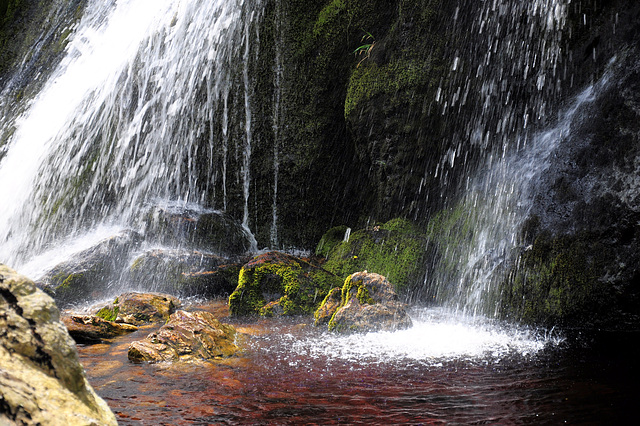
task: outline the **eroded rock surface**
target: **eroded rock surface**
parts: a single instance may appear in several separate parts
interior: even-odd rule
[[[171,295],[160,293],[143,293],[129,292],[121,295],[116,298],[112,304],[103,307],[95,314],[98,316],[109,321],[122,322],[135,325],[140,325],[166,321],[172,313],[182,305],[179,299]]]
[[[137,326],[129,324],[116,322],[107,320],[95,315],[64,315],[62,320],[72,338],[78,343],[95,343],[99,342],[103,339],[107,339],[132,332],[138,330]]]
[[[332,316],[328,326],[330,331],[345,332],[389,331],[411,327],[412,323],[406,311],[406,305],[400,302],[392,284],[387,279],[381,275],[364,271],[352,274],[346,280],[342,290],[341,305]],[[319,310],[323,309],[322,305]]]
[[[170,316],[169,321],[156,332],[149,335],[146,339],[131,343],[128,352],[128,358],[133,362],[140,362],[183,361],[197,359],[207,360],[217,358],[223,358],[232,356],[238,352],[240,348],[235,344],[236,330],[231,326],[220,323],[210,312],[200,311],[195,312],[177,311]]]
[[[60,320],[60,314],[52,298],[37,288],[33,282],[5,266],[0,266],[0,424],[50,424],[54,418],[57,424],[74,425],[117,425],[115,417],[107,405],[94,391],[86,379],[83,368],[79,362],[75,344]]]

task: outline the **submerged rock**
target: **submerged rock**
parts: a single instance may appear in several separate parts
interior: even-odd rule
[[[229,308],[232,316],[258,314],[266,316],[283,315],[312,314],[331,288],[341,284],[341,279],[333,274],[323,269],[291,255],[279,252],[268,252],[255,257],[241,269],[237,288],[231,295],[229,299]]]
[[[108,321],[122,322],[130,324],[139,325],[166,321],[172,313],[181,306],[181,302],[175,297],[167,294],[157,293],[139,293],[132,292],[125,293],[117,297],[112,304],[106,305],[96,312],[96,316],[100,317]]]
[[[239,271],[249,258],[241,256],[224,257],[213,254],[195,251],[154,249],[146,252],[137,257],[130,266],[127,279],[132,285],[156,291],[169,292],[186,296],[198,295],[208,297],[228,295],[236,288]]]
[[[412,323],[406,312],[406,305],[398,301],[398,297],[391,283],[381,275],[364,271],[352,274],[347,278],[341,291],[341,303],[331,318],[328,327],[330,331],[347,332],[389,331],[411,327]],[[318,311],[326,309],[328,304],[333,302],[328,297]]]
[[[62,319],[71,337],[78,343],[98,343],[103,339],[107,339],[132,332],[139,328],[130,324],[116,322],[107,320],[95,315],[65,315]]]
[[[117,425],[115,417],[107,405],[94,391],[87,380],[82,366],[79,362],[75,344],[60,321],[60,313],[53,300],[35,286],[33,282],[5,266],[0,266],[0,349],[0,424],[51,424],[54,418],[58,424],[73,425]]]
[[[64,307],[76,302],[92,299],[99,299],[105,297],[108,286],[119,277],[122,266],[126,264],[130,253],[140,245],[142,237],[133,231],[126,231],[104,240],[92,247],[74,255],[73,258],[58,265],[44,275],[38,282],[38,286],[53,296],[58,306]]]
[[[217,358],[223,358],[235,355],[241,349],[235,344],[236,332],[233,327],[221,323],[209,312],[202,311],[194,312],[177,311],[170,316],[169,321],[156,332],[149,335],[145,340],[133,342],[130,346],[128,352],[128,358],[133,362],[140,362],[183,361],[197,359],[207,360]]]

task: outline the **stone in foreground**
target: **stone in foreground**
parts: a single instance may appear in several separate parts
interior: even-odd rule
[[[145,340],[134,342],[130,345],[128,352],[128,359],[135,363],[148,362],[203,360],[231,357],[240,350],[235,343],[236,332],[233,327],[220,323],[210,312],[200,311],[195,312],[177,311],[170,316],[169,321],[156,332],[149,335]]]
[[[342,301],[340,306],[333,315],[328,325],[329,331],[348,332],[391,331],[411,327],[412,323],[406,311],[406,305],[400,302],[392,284],[387,279],[381,275],[364,271],[352,274],[346,280],[342,290]],[[322,305],[319,310],[323,309]]]
[[[87,380],[77,354],[75,343],[60,320],[60,314],[52,298],[37,289],[33,282],[5,266],[0,265],[0,350],[0,424],[46,424],[83,425],[116,425],[117,421],[107,405],[94,391]]]

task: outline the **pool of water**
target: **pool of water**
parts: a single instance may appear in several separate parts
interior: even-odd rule
[[[414,327],[406,331],[345,336],[337,336],[313,327],[308,318],[284,318],[241,321],[229,319],[223,302],[214,302],[191,307],[210,310],[243,333],[245,350],[241,356],[220,361],[176,365],[160,364],[132,364],[127,361],[127,349],[130,342],[144,337],[155,328],[151,326],[104,344],[79,347],[80,356],[92,386],[107,401],[122,425],[240,424],[621,424],[629,420],[639,397],[637,360],[640,350],[636,348],[637,333],[602,333],[586,335],[577,332],[567,336],[454,315],[438,309],[420,309],[413,312]]]

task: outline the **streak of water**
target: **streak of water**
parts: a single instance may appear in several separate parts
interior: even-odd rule
[[[226,126],[227,103],[234,76],[243,57],[240,46],[245,45],[247,54],[259,1],[211,1],[126,0],[115,2],[91,1],[69,44],[66,56],[39,93],[31,100],[24,113],[15,119],[15,132],[9,137],[8,150],[0,165],[0,197],[11,202],[0,205],[0,260],[18,268],[34,255],[61,239],[83,233],[102,223],[136,227],[149,203],[158,198],[188,202],[204,202],[206,187],[219,176],[218,154],[224,162],[222,180],[226,189],[226,166],[229,137],[225,131],[221,142],[212,130],[221,122]],[[238,91],[245,92],[246,138],[245,163],[251,160],[251,114],[247,81]],[[208,151],[210,157],[207,162],[201,157]]]

